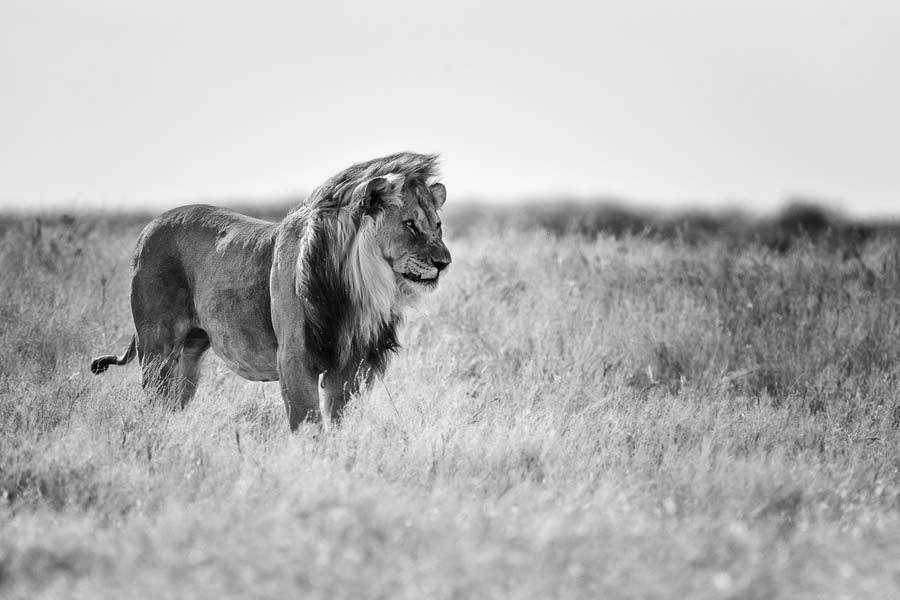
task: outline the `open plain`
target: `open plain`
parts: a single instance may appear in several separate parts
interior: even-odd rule
[[[245,383],[208,355],[197,397],[184,411],[171,411],[143,399],[136,362],[94,378],[87,369],[91,356],[123,349],[131,330],[127,263],[144,218],[6,219],[0,233],[0,597],[7,598],[570,598],[900,598],[900,239],[875,233],[864,240],[799,237],[788,245],[719,232],[697,237],[567,232],[463,213],[447,217],[447,241],[455,261],[437,291],[411,310],[399,336],[403,345],[383,380],[351,404],[342,427],[327,433],[307,425],[291,436],[277,384]]]

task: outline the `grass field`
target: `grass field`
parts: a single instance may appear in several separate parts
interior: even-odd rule
[[[454,264],[438,291],[412,311],[400,335],[404,346],[382,382],[352,405],[341,428],[326,434],[308,427],[291,436],[276,384],[250,384],[231,374],[210,354],[197,398],[185,411],[171,412],[143,400],[136,363],[93,378],[87,368],[91,355],[121,350],[131,333],[126,270],[141,220],[7,221],[0,243],[0,598],[114,598],[289,597],[312,598],[897,598],[900,589],[900,240],[876,233],[863,241],[799,242],[778,248],[720,233],[690,240],[679,237],[580,235],[478,220],[448,231]]]

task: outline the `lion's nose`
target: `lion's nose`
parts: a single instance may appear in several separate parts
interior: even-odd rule
[[[437,271],[443,271],[450,264],[451,260],[449,257],[445,260],[441,259],[435,259],[432,261],[434,266],[439,270]]]

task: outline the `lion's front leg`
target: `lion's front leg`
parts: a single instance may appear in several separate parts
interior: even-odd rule
[[[304,335],[305,315],[301,299],[297,296],[295,282],[298,239],[296,232],[285,230],[276,245],[270,277],[271,316],[274,333],[278,342],[277,355],[277,368],[282,397],[285,404],[291,431],[295,431],[303,421],[319,422],[321,418],[319,407],[318,382],[319,369],[314,367],[314,362],[306,351]]]
[[[374,375],[372,370],[364,366],[358,369],[330,370],[322,373],[319,379],[319,407],[323,416],[330,420],[330,424],[336,424],[340,422],[346,404],[359,390],[361,386],[369,388]]]
[[[319,410],[318,374],[304,362],[296,353],[284,348],[280,347],[278,351],[278,362],[279,380],[282,397],[284,401],[291,431],[295,431],[303,421],[320,422],[321,414]]]
[[[321,374],[319,378],[319,408],[322,414],[326,419],[326,426],[335,425],[340,422],[344,408],[354,391],[351,383],[353,378],[348,378],[346,373],[336,370],[330,370]]]

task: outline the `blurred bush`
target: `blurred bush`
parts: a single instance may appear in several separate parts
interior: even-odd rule
[[[484,228],[546,231],[558,238],[572,234],[592,238],[610,236],[619,239],[626,237],[640,236],[655,240],[670,240],[693,244],[724,240],[731,245],[758,243],[782,254],[798,243],[811,243],[835,250],[854,252],[856,248],[876,236],[896,237],[900,231],[900,223],[892,220],[870,221],[851,220],[826,209],[814,200],[798,198],[788,200],[784,209],[774,216],[757,217],[737,211],[708,211],[656,212],[627,207],[615,201],[578,202],[567,200],[490,205],[476,202],[448,205],[446,217],[448,229],[456,235],[466,235],[474,229]]]
[[[732,245],[758,243],[782,254],[798,243],[813,243],[822,247],[852,253],[862,244],[877,236],[897,237],[900,232],[900,220],[855,220],[823,207],[823,203],[813,198],[788,198],[781,212],[774,215],[758,217],[737,210],[703,211],[698,210],[660,211],[630,207],[620,200],[605,198],[590,201],[555,198],[508,203],[467,200],[449,203],[444,211],[447,231],[456,236],[464,236],[480,230],[545,231],[558,238],[572,234],[593,239],[603,235],[618,239],[637,236],[660,241],[680,241],[691,245],[723,240]],[[268,200],[238,200],[222,204],[240,212],[271,221],[278,221],[304,200],[296,198]],[[112,227],[134,227],[152,219],[158,212],[143,210],[117,214],[78,214],[79,223],[102,221]],[[75,221],[71,215],[43,215],[39,221],[52,225],[70,225]],[[0,215],[0,233],[23,220],[21,216]]]

